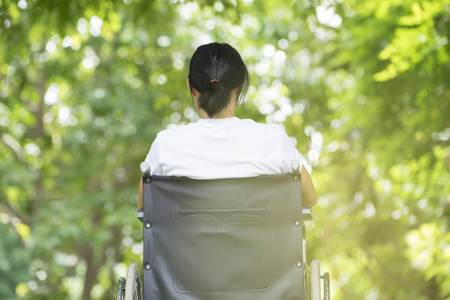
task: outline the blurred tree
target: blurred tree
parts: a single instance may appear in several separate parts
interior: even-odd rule
[[[448,1],[346,1],[337,12],[346,16],[337,36],[325,46],[329,51],[325,61],[333,68],[327,77],[329,94],[327,106],[331,113],[324,112],[328,125],[321,131],[324,141],[328,141],[320,158],[315,179],[318,179],[323,197],[320,202],[324,212],[319,212],[321,228],[315,228],[316,234],[324,233],[315,253],[331,258],[332,271],[339,279],[335,284],[344,299],[448,299],[450,292],[448,284],[440,269],[449,253],[445,241],[449,235],[447,227],[442,221],[442,210],[450,198],[449,174],[444,162],[449,155],[450,121],[449,87],[448,40],[450,32]],[[434,228],[434,234],[448,236],[433,240],[425,234],[416,233],[417,228]],[[417,263],[426,259],[428,263]]]
[[[17,238],[17,234],[14,230],[2,223],[10,220],[5,220],[6,215],[3,215],[3,221],[0,225],[0,236],[2,237],[2,241],[0,244],[0,295],[1,299],[13,299],[16,294],[15,287],[20,283],[27,280],[29,276],[28,275],[29,254],[20,243],[20,239]],[[14,218],[11,222],[15,222]]]
[[[0,5],[0,183],[0,219],[13,233],[2,235],[0,251],[9,251],[7,260],[0,260],[0,281],[11,280],[10,288],[0,292],[7,299],[113,299],[118,276],[124,276],[128,263],[142,261],[141,226],[134,217],[140,165],[158,131],[198,120],[186,87],[189,58],[199,45],[212,41],[227,42],[238,48],[249,68],[252,78],[247,100],[238,110],[238,117],[283,125],[305,159],[320,196],[315,221],[308,223],[310,256],[320,260],[331,273],[333,299],[447,299],[450,294],[448,275],[449,240],[448,221],[443,218],[450,202],[449,154],[450,124],[448,44],[450,24],[450,0],[424,1],[371,0],[319,1],[201,1],[197,2],[117,0],[79,1],[5,0]],[[2,273],[4,261],[16,270],[25,262],[29,272]]]

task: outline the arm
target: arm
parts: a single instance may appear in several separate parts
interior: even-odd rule
[[[154,141],[146,158],[145,161],[148,165],[151,168],[147,171],[149,172],[153,175],[161,175],[163,174],[162,169],[162,167],[159,160],[159,150],[157,141],[157,137]],[[142,176],[139,182],[138,197],[138,209],[144,208],[143,189],[143,187]]]
[[[294,146],[292,142],[284,131],[282,131],[282,135],[281,152],[280,154],[281,158],[281,173],[288,173],[294,171],[291,163],[293,159],[297,160],[300,164],[301,169],[302,185],[302,199],[303,205],[311,207],[317,203],[317,196],[310,175],[304,166],[302,162],[303,158],[302,157]]]
[[[139,184],[138,201],[138,209],[140,209],[144,207],[143,196],[143,188],[142,179],[141,177]]]
[[[302,199],[303,205],[310,206],[308,207],[313,207],[317,202],[317,197],[313,183],[311,179],[310,175],[304,166],[303,166],[301,170],[302,184]]]

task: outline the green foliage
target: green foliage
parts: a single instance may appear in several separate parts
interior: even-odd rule
[[[17,299],[15,286],[29,279],[29,276],[27,271],[29,260],[29,254],[20,242],[16,232],[9,228],[2,222],[0,225],[0,234],[2,238],[2,242],[0,244],[0,278],[2,279],[0,282],[0,297],[3,299]],[[5,221],[6,215],[3,215],[3,221]]]
[[[438,284],[443,287],[440,291],[440,297],[444,298],[448,296],[448,292],[450,285],[450,280],[448,276],[448,272],[450,259],[450,251],[449,247],[450,243],[450,236],[447,225],[440,223],[424,223],[417,229],[410,232],[406,237],[409,249],[406,253],[407,257],[411,260],[413,267],[424,272],[425,278],[426,280],[435,279]]]
[[[449,75],[450,2],[446,0],[428,1],[373,0],[275,1],[171,1],[117,0],[81,1],[7,0],[0,3],[0,232],[0,273],[0,296],[7,299],[113,299],[118,276],[123,276],[129,263],[142,261],[142,235],[140,223],[134,217],[137,201],[138,165],[145,157],[156,134],[163,129],[198,120],[186,87],[189,59],[196,47],[210,41],[227,42],[238,48],[249,68],[251,81],[247,100],[237,110],[238,117],[283,125],[305,158],[320,198],[315,211],[316,221],[307,223],[309,258],[320,259],[325,269],[331,273],[333,299],[448,299],[450,292],[448,276],[450,197],[450,101]]]

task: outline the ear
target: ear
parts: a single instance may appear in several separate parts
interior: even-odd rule
[[[191,95],[195,98],[196,97],[198,97],[198,93],[197,90],[190,85],[189,79],[187,79],[187,85]]]
[[[187,85],[191,95],[193,95],[193,92],[188,78],[187,81]]]

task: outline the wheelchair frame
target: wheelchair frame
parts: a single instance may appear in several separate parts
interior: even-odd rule
[[[302,211],[303,219],[302,226],[303,230],[302,235],[302,243],[303,267],[300,262],[296,265],[303,268],[304,272],[303,277],[303,283],[307,298],[301,300],[330,300],[330,281],[328,273],[320,274],[320,261],[316,260],[312,261],[310,266],[307,265],[305,229],[304,221],[313,221],[313,214],[311,209],[307,206],[303,206]],[[116,300],[142,300],[143,297],[142,292],[143,284],[140,279],[140,274],[136,263],[134,263],[129,266],[126,279],[123,277],[119,277],[116,295]],[[141,170],[143,174],[143,180],[150,180],[150,169],[147,163],[143,162],[141,165]],[[299,172],[300,166],[299,162],[296,160],[292,160],[291,165],[295,180],[298,179],[294,176],[299,176],[301,181],[301,176]],[[137,213],[137,217],[142,223],[144,218],[144,209],[139,209]],[[324,297],[321,299],[321,280],[323,280],[323,291]],[[148,271],[151,267],[147,264],[143,268]],[[150,224],[146,223],[143,227],[149,228]]]

